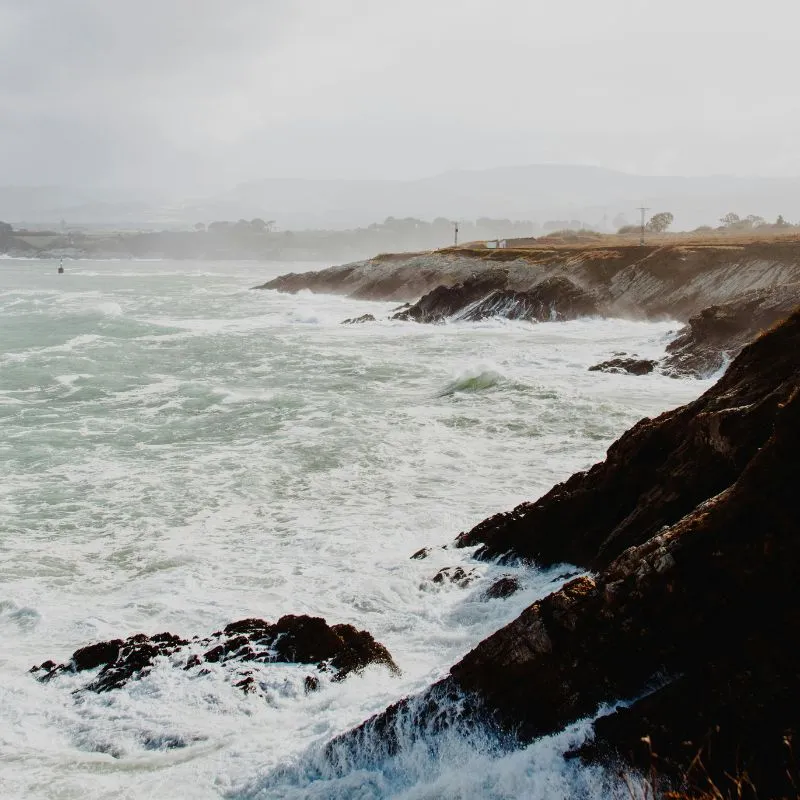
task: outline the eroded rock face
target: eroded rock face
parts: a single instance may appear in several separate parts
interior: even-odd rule
[[[490,270],[472,276],[465,281],[452,286],[441,285],[424,295],[420,300],[395,314],[392,319],[415,321],[423,323],[440,322],[451,317],[495,291],[505,287],[507,280],[507,272],[503,270]]]
[[[506,727],[516,727],[525,739],[555,730],[574,719],[593,714],[598,704],[651,692],[628,708],[596,722],[597,741],[582,752],[585,757],[602,759],[614,751],[644,770],[650,767],[652,749],[659,773],[702,789],[708,777],[725,792],[734,788],[725,776],[748,772],[761,797],[784,797],[792,789],[786,771],[790,755],[783,740],[800,726],[800,653],[794,643],[800,632],[800,610],[796,590],[800,576],[800,518],[795,497],[800,455],[800,371],[794,372],[792,390],[773,411],[770,435],[744,466],[730,486],[642,544],[626,550],[595,578],[579,578],[524,611],[519,618],[487,639],[452,669],[452,677],[462,689],[476,691]],[[692,761],[700,752],[703,768]]]
[[[187,640],[169,633],[161,633],[150,637],[143,634],[90,645],[74,652],[70,661],[58,665],[50,661],[32,669],[40,680],[47,681],[60,674],[90,671],[100,668],[98,673],[91,676],[83,688],[88,691],[103,692],[121,688],[129,681],[140,679],[149,673],[158,657],[167,658],[174,667],[190,670],[209,664],[282,663],[314,664],[319,670],[331,673],[332,680],[339,681],[371,664],[382,664],[395,672],[399,671],[389,652],[368,633],[346,624],[329,626],[321,617],[286,615],[274,623],[254,618],[234,622],[207,638]],[[312,682],[306,681],[307,691],[318,687],[318,679],[312,677]],[[245,678],[240,687],[248,691],[254,680]]]
[[[356,748],[365,736],[384,736],[389,753],[398,746],[398,720],[410,719],[417,736],[433,735],[455,722],[442,713],[450,707],[469,727],[484,721],[524,741],[557,731],[569,723],[595,714],[601,704],[629,700],[631,705],[595,722],[596,740],[580,750],[582,758],[617,763],[621,759],[648,772],[653,765],[661,778],[700,791],[718,787],[714,797],[796,797],[797,766],[789,743],[800,728],[800,608],[800,513],[797,502],[797,477],[800,472],[800,311],[745,349],[717,385],[696,402],[635,427],[612,447],[607,462],[577,476],[546,496],[547,502],[487,522],[484,531],[504,535],[503,546],[516,545],[519,535],[528,553],[546,552],[551,560],[581,560],[598,571],[572,580],[556,592],[526,608],[516,620],[487,638],[453,667],[449,676],[418,697],[403,701],[333,743],[338,748]],[[734,780],[745,773],[750,781],[737,788]],[[456,698],[449,707],[441,698]]]
[[[537,501],[524,503],[512,511],[495,515],[457,538],[457,546],[481,545],[475,556],[486,560],[500,557],[529,560],[546,566],[563,562],[601,570],[629,547],[644,543],[665,526],[672,525],[700,504],[730,486],[760,448],[770,439],[777,412],[792,394],[797,382],[800,328],[797,313],[786,324],[745,348],[720,381],[695,402],[653,418],[640,421],[609,448],[606,460],[556,486]]]
[[[508,287],[509,277],[507,270],[490,270],[476,275],[465,281],[454,286],[439,286],[424,296],[416,303],[394,315],[393,319],[410,320],[426,323],[455,319],[467,321],[477,321],[489,318],[518,319],[532,321],[558,321],[599,314],[601,306],[596,296],[591,292],[581,288],[565,276],[553,276],[545,278],[527,290],[516,290]]]
[[[626,373],[634,375],[644,375],[653,372],[656,366],[656,361],[652,360],[632,358],[614,358],[589,367],[589,371],[599,371],[617,373]]]
[[[690,318],[687,324],[667,347],[667,354],[660,364],[665,371],[672,374],[706,377],[718,371],[761,333],[787,317],[800,302],[800,283],[792,283],[782,286],[746,292],[726,303],[709,306]]]

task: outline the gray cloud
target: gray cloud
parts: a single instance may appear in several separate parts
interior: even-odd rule
[[[363,0],[137,0],[0,0],[0,183],[205,188],[268,176],[331,177],[416,177],[450,168],[482,168],[506,163],[583,162],[647,173],[799,173],[800,97],[796,91],[796,54],[800,36],[800,4],[789,0],[765,0],[757,6],[740,0],[658,3],[647,0],[585,0],[569,4],[518,0],[389,0],[380,3]]]

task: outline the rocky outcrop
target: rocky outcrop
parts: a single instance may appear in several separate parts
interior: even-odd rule
[[[590,292],[583,290],[566,277],[560,276],[546,278],[526,291],[517,291],[508,288],[508,271],[494,270],[474,276],[465,282],[451,287],[439,286],[408,308],[394,315],[393,319],[410,320],[421,322],[439,322],[449,319],[473,321],[497,317],[535,321],[563,320],[595,315],[600,312],[600,306],[596,297]]]
[[[539,499],[490,518],[458,537],[457,546],[479,546],[475,556],[484,559],[506,558],[527,560],[545,565],[566,562],[594,569],[602,569],[629,547],[642,544],[665,526],[672,525],[700,504],[729,487],[771,435],[776,412],[796,387],[800,344],[800,327],[797,313],[786,324],[745,348],[718,383],[694,402],[651,420],[643,419],[610,447],[606,460],[558,485]]]
[[[725,775],[748,774],[762,797],[780,797],[791,789],[786,773],[790,754],[784,741],[800,725],[800,655],[793,643],[800,632],[800,608],[795,591],[800,574],[800,517],[794,497],[797,471],[800,466],[800,371],[796,369],[789,392],[773,409],[769,437],[742,467],[734,483],[640,545],[627,549],[595,578],[579,578],[525,611],[519,618],[481,644],[451,671],[460,688],[477,692],[502,720],[528,738],[560,728],[569,721],[592,714],[600,703],[647,695],[596,724],[597,739],[583,756],[606,759],[612,751],[646,770],[654,753],[659,773],[701,787],[709,779],[725,792],[733,789]]]
[[[479,576],[475,569],[466,570],[462,567],[458,566],[456,567],[446,567],[439,570],[431,579],[433,583],[440,584],[445,584],[449,583],[465,588]]]
[[[369,322],[375,322],[376,320],[375,316],[371,314],[367,313],[358,317],[345,319],[341,324],[346,324],[350,325],[355,324],[361,324]]]
[[[800,517],[795,496],[800,464],[800,315],[800,311],[744,349],[717,385],[694,403],[635,426],[611,448],[607,461],[569,480],[539,501],[485,522],[460,541],[482,542],[483,555],[508,553],[545,563],[572,561],[595,569],[525,609],[519,617],[470,651],[443,680],[418,697],[403,701],[331,745],[337,754],[362,745],[365,736],[379,737],[388,753],[417,737],[436,735],[449,726],[487,724],[525,742],[597,713],[600,706],[626,700],[625,706],[595,721],[595,738],[574,754],[589,760],[655,770],[663,790],[667,781],[717,797],[768,798],[796,796],[797,769],[791,745],[800,724],[800,650],[794,645],[800,633]]]
[[[488,600],[495,599],[504,599],[516,593],[521,587],[519,580],[515,577],[506,575],[495,581],[484,593],[484,598]]]
[[[425,323],[443,321],[455,315],[506,285],[508,277],[507,272],[500,270],[489,270],[471,276],[465,281],[452,286],[440,285],[425,295],[417,302],[394,315],[392,319],[409,320]]]
[[[286,615],[275,623],[253,618],[232,623],[208,638],[187,640],[169,633],[148,636],[141,634],[91,645],[75,651],[69,661],[61,664],[49,661],[31,669],[41,681],[48,681],[61,674],[99,671],[90,675],[82,688],[87,691],[104,692],[120,688],[130,681],[140,679],[149,673],[157,658],[165,658],[177,669],[201,671],[210,663],[237,666],[249,664],[291,663],[315,665],[318,670],[329,673],[333,681],[339,681],[371,664],[383,664],[396,673],[398,670],[389,652],[368,633],[346,624],[329,626],[321,617]],[[236,672],[240,688],[251,691],[254,681],[251,675]],[[319,680],[310,675],[312,683]]]
[[[747,293],[800,282],[800,242],[778,240],[726,245],[608,246],[585,245],[557,247],[540,246],[523,249],[475,250],[460,248],[423,253],[386,255],[314,272],[283,275],[255,288],[294,292],[304,289],[365,299],[412,302],[440,287],[451,287],[469,282],[486,273],[505,273],[505,282],[490,285],[492,291],[528,292],[547,278],[565,277],[577,288],[593,295],[604,313],[615,316],[656,319],[670,318],[685,321],[708,306],[722,304]]]
[[[658,363],[654,360],[618,357],[618,358],[611,359],[589,367],[589,371],[598,371],[614,373],[625,373],[635,375],[642,375],[652,373]]]
[[[594,315],[640,319],[674,319],[688,323],[669,348],[658,369],[672,375],[707,377],[730,361],[759,331],[784,318],[800,300],[800,241],[774,240],[724,245],[610,246],[586,245],[549,247],[541,243],[525,249],[474,250],[460,248],[424,253],[386,255],[316,272],[283,275],[255,288],[294,292],[304,289],[365,299],[409,301],[409,305],[394,315],[396,319],[436,323],[446,319],[479,320],[492,316],[535,321],[562,320]],[[645,362],[632,368],[632,374],[640,374]]]
[[[678,375],[693,375],[705,377],[717,372],[734,358],[744,346],[777,322],[786,318],[800,302],[800,282],[776,287],[745,292],[729,302],[708,307],[691,317],[686,325],[666,348],[667,354],[660,366],[666,372]]]

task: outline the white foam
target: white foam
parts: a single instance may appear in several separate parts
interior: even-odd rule
[[[602,457],[609,443],[639,418],[696,397],[709,382],[588,373],[586,368],[620,349],[646,355],[662,351],[668,326],[608,320],[537,324],[492,320],[431,326],[387,320],[394,304],[247,290],[286,268],[172,261],[150,266],[97,262],[88,275],[69,270],[69,290],[52,288],[53,277],[25,264],[0,270],[0,298],[28,300],[3,319],[10,352],[0,359],[0,540],[4,561],[3,597],[14,601],[0,616],[5,641],[0,660],[0,774],[7,796],[81,798],[171,796],[209,797],[267,790],[267,776],[399,698],[427,687],[476,643],[559,583],[559,571],[540,573],[470,563],[468,551],[438,547],[490,514],[531,498]],[[243,695],[214,669],[202,680],[162,664],[149,678],[107,695],[72,696],[69,681],[42,686],[26,672],[35,662],[65,658],[80,645],[142,631],[205,635],[236,618],[305,612],[366,629],[387,646],[404,672],[397,678],[379,667],[308,696],[296,692],[302,669],[275,670],[269,701]],[[447,744],[452,759],[364,766],[370,782],[397,797],[545,795],[596,777],[559,757],[559,738],[513,754],[467,740]],[[483,602],[482,592],[503,572],[518,574],[525,588],[506,600]],[[477,581],[466,589],[430,582],[440,567],[476,568]],[[361,784],[359,772],[337,778],[337,796],[352,796]],[[378,324],[343,326],[341,320],[368,313],[380,318]],[[434,546],[428,560],[408,559],[422,546]],[[303,778],[282,787],[303,797]]]

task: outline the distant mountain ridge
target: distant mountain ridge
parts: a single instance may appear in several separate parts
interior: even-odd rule
[[[0,187],[0,219],[17,223],[53,223],[63,218],[70,224],[137,224],[157,226],[186,226],[195,222],[258,217],[275,220],[282,229],[321,228],[344,228],[365,226],[389,216],[402,217],[469,219],[485,217],[535,220],[540,225],[548,221],[579,220],[611,231],[614,218],[621,213],[634,223],[639,205],[675,213],[675,228],[691,228],[704,224],[714,225],[723,213],[756,214],[772,220],[779,214],[792,221],[800,220],[800,177],[674,176],[641,176],[595,166],[542,164],[444,172],[427,178],[408,180],[259,179],[205,197],[183,198],[175,191],[170,198],[163,191],[147,197],[141,190],[106,191],[57,187]]]

